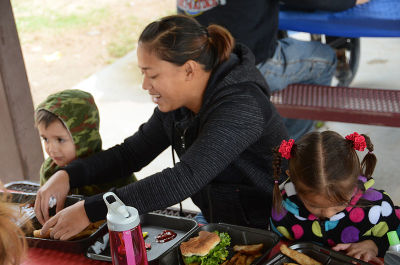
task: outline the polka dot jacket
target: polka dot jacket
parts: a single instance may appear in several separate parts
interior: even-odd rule
[[[373,240],[378,247],[379,251],[378,255],[382,258],[389,245],[386,232],[396,230],[400,234],[400,208],[394,206],[392,201],[386,192],[380,190],[376,190],[371,187],[375,181],[372,178],[367,182],[365,177],[360,176],[359,180],[363,182],[365,187],[366,192],[357,191],[351,200],[349,206],[329,219],[320,220],[309,212],[297,196],[293,183],[287,182],[281,191],[283,198],[283,210],[278,214],[273,208],[271,216],[271,226],[274,231],[286,239],[300,241],[310,241],[321,244],[327,247],[331,247],[339,243],[351,243],[363,241],[368,239]]]

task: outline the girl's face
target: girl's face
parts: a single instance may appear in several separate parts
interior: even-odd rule
[[[76,148],[72,138],[69,132],[64,126],[61,121],[57,119],[53,122],[46,128],[43,122],[38,125],[38,130],[40,135],[44,142],[45,150],[51,159],[59,166],[65,166],[69,163],[76,158]]]
[[[298,194],[299,197],[303,203],[307,210],[315,216],[321,219],[328,219],[340,212],[344,210],[348,205],[346,204],[331,201],[325,196],[318,194],[308,193],[306,194]]]
[[[157,57],[153,53],[149,53],[142,43],[139,43],[138,49],[137,49],[138,63],[140,69],[143,75],[143,82],[142,86],[145,91],[146,89],[151,96],[153,102],[158,105],[160,111],[165,112],[172,111],[184,106],[190,108],[190,103],[192,99],[190,93],[190,87],[188,87],[187,76],[187,72],[185,69],[185,65],[181,66],[177,66],[169,62],[162,60]]]

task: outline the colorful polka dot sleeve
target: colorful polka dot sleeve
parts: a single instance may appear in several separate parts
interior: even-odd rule
[[[313,215],[309,213],[297,196],[294,186],[291,182],[286,183],[282,191],[283,199],[283,209],[278,213],[273,208],[271,216],[271,226],[273,230],[281,236],[289,240],[309,241],[322,244],[328,247],[332,247],[339,243],[353,243],[368,240],[373,240],[377,246],[379,250],[378,256],[383,256],[389,245],[386,235],[388,231],[396,230],[400,233],[400,209],[394,206],[392,201],[386,192],[373,189],[370,181],[366,182],[365,178],[361,178],[368,189],[364,192],[358,191],[351,200],[349,207],[330,218],[331,219],[320,220]]]

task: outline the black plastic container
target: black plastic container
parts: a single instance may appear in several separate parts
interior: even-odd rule
[[[318,245],[313,243],[297,243],[289,246],[290,248],[298,251],[305,254],[314,259],[320,262],[325,265],[334,265],[349,264],[367,265],[370,264],[362,261],[343,254]],[[296,262],[281,253],[280,253],[273,257],[267,262],[262,265],[280,265],[285,263]]]
[[[76,240],[64,241],[52,239],[45,239],[33,237],[33,231],[26,232],[26,238],[27,242],[30,247],[36,247],[52,249],[60,250],[68,252],[80,253],[85,252],[88,247],[95,242],[97,238],[103,235],[107,232],[106,223],[104,223],[91,235],[85,238]],[[36,195],[32,193],[10,193],[11,202],[21,204],[29,204],[34,205]],[[73,195],[71,196],[67,196],[64,206],[66,207],[72,205],[77,202],[83,199],[83,196],[77,195]],[[38,221],[34,215],[33,215],[30,221],[31,221],[34,230],[41,229],[42,225]],[[50,215],[55,214],[55,207],[49,210]]]
[[[37,194],[35,193],[39,190],[40,186],[39,184],[34,182],[28,181],[22,180],[24,181],[18,181],[10,182],[4,185],[7,189],[17,191],[28,193],[32,193]]]
[[[215,231],[228,233],[231,238],[231,243],[228,249],[230,253],[229,254],[228,258],[230,258],[234,255],[233,248],[234,245],[243,245],[256,244],[263,243],[262,256],[254,261],[252,264],[254,265],[261,264],[267,257],[269,253],[272,249],[279,241],[279,237],[274,233],[270,231],[246,227],[227,224],[220,223],[216,224],[213,223],[203,226],[202,226],[197,229],[183,240],[181,241],[186,241],[190,238],[198,235],[199,231],[207,231],[211,232]],[[180,252],[178,245],[163,255],[159,260],[159,265],[184,265]]]
[[[145,243],[151,243],[151,249],[147,251],[147,256],[149,264],[154,265],[160,264],[158,263],[159,257],[172,248],[175,248],[185,238],[198,227],[195,220],[183,217],[171,216],[153,213],[149,213],[140,216],[140,223],[143,232],[149,232],[145,239]],[[86,253],[86,256],[91,259],[112,262],[108,243],[104,250],[100,253],[96,254],[92,247],[89,247]],[[170,241],[163,243],[156,243],[156,236],[166,229],[171,230],[178,235]],[[103,237],[100,236],[98,244],[103,244]]]

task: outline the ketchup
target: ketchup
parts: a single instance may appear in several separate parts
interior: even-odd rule
[[[175,238],[177,234],[174,232],[170,230],[163,230],[160,234],[156,236],[156,241],[159,243],[164,243],[169,241]]]

